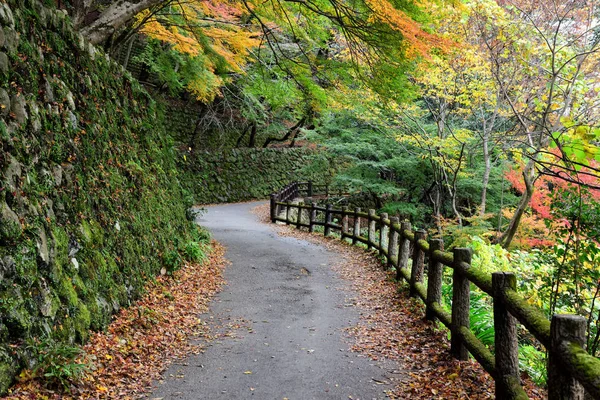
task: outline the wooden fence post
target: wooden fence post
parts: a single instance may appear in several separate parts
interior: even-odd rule
[[[313,183],[310,179],[307,183],[307,195],[308,197],[312,197],[313,195]]]
[[[373,209],[369,209],[368,212],[368,250],[374,249],[375,232],[376,222],[374,218],[375,214],[375,210]]]
[[[442,239],[430,239],[429,244],[430,248],[429,253],[429,259],[428,274],[427,289],[426,312],[426,319],[432,321],[436,321],[437,319],[433,310],[432,305],[441,302],[442,281],[443,273],[443,265],[441,262],[434,260],[433,253],[437,250],[444,251],[444,243]]]
[[[410,297],[417,297],[418,295],[415,284],[418,282],[423,282],[424,274],[424,262],[425,254],[418,244],[418,240],[424,240],[426,237],[426,231],[422,230],[419,230],[414,232],[413,256],[413,260],[411,272],[410,289]]]
[[[512,398],[511,394],[514,391],[510,389],[517,384],[520,386],[519,364],[518,355],[518,341],[516,325],[516,320],[510,313],[506,307],[503,299],[506,289],[516,290],[516,277],[514,273],[506,272],[497,272],[492,274],[492,283],[495,341],[495,364],[497,375],[495,382],[495,394],[497,399]]]
[[[587,323],[584,317],[576,315],[553,315],[551,322],[551,348],[549,349],[548,368],[548,400],[583,400],[585,396],[584,390],[581,384],[568,373],[560,363],[560,357],[554,350],[560,347],[564,341],[575,342],[585,348]]]
[[[288,201],[286,203],[286,225],[289,225],[291,222],[290,218],[290,214],[291,206],[290,208],[291,203],[292,202]]]
[[[354,246],[357,242],[357,237],[360,236],[360,218],[358,215],[361,211],[361,207],[356,207],[355,210],[354,217],[355,215],[352,243]]]
[[[387,213],[383,213],[379,216],[381,217],[380,224],[380,231],[379,246],[380,250],[379,254],[380,256],[384,254],[384,250],[386,247],[386,239],[388,235],[389,230],[387,225],[383,222],[388,219],[388,215]]]
[[[331,232],[332,212],[331,213],[332,208],[332,204],[327,204],[326,207],[325,221],[324,236],[329,236]]]
[[[410,231],[412,228],[410,221],[403,221],[401,224],[400,246],[399,253],[399,257],[396,276],[396,279],[399,283],[403,277],[401,270],[406,269],[408,263],[410,248],[410,241],[404,236],[403,231]]]
[[[299,229],[301,228],[301,223],[302,213],[303,209],[300,207],[304,204],[301,202],[299,202],[297,206],[298,210],[296,224],[296,228]]]
[[[348,235],[348,224],[349,226],[348,206],[342,206],[342,221],[341,238],[342,240],[346,238]]]
[[[271,194],[270,199],[270,214],[271,222],[274,223],[276,222],[277,210],[276,198],[276,194]]]
[[[451,340],[451,352],[454,357],[459,360],[464,361],[468,360],[469,354],[460,336],[460,328],[463,327],[470,329],[470,317],[469,313],[470,305],[470,282],[462,273],[463,268],[459,265],[463,262],[470,265],[471,261],[472,251],[470,248],[453,248],[454,260],[453,284],[452,309]]]
[[[309,232],[313,233],[315,229],[315,225],[314,224],[316,220],[316,211],[317,203],[312,201],[311,206],[309,220]]]
[[[390,269],[394,266],[398,267],[397,266],[398,262],[398,238],[399,236],[397,230],[392,229],[392,225],[399,224],[399,217],[392,217],[390,220],[389,238],[388,242],[387,255],[388,253],[387,262],[387,268]],[[394,265],[393,258],[396,257],[396,265]]]

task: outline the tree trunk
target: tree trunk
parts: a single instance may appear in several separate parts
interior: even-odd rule
[[[165,2],[165,0],[119,0],[112,3],[101,13],[97,19],[86,26],[81,26],[80,33],[85,37],[94,45],[106,42],[116,31],[131,21],[134,16],[140,12],[147,9],[158,5]],[[85,8],[77,11],[75,15],[85,13]],[[84,5],[91,3],[85,0],[80,2]]]
[[[526,187],[525,194],[524,192],[506,231],[494,242],[501,244],[505,248],[509,247],[515,235],[521,219],[529,204],[534,191],[535,168],[535,161],[532,159],[527,163],[523,172],[523,176]]]
[[[257,125],[257,124],[255,121],[252,125],[252,127],[250,135],[249,142],[248,146],[251,148],[254,148],[256,143]]]
[[[241,135],[237,139],[235,147],[240,147],[242,141],[245,136],[252,126],[252,124],[248,124],[244,129]]]
[[[282,142],[287,140],[300,129],[308,117],[304,116],[292,127],[288,130],[288,131],[282,138],[272,137],[267,138],[263,146],[263,148],[267,148],[270,143],[273,142]]]
[[[481,199],[480,212],[480,216],[484,216],[486,210],[487,192],[487,187],[489,183],[490,174],[491,170],[491,158],[489,152],[489,134],[484,127],[483,144],[483,151],[485,167],[484,172],[482,186],[483,184]]]

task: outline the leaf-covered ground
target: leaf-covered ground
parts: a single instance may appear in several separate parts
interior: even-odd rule
[[[222,273],[225,263],[223,246],[213,241],[212,248],[205,262],[198,264],[187,264],[171,276],[162,276],[147,285],[145,295],[131,307],[121,310],[106,331],[93,334],[84,348],[86,360],[93,366],[81,381],[71,385],[69,393],[48,389],[39,379],[28,379],[27,370],[22,375],[23,381],[13,387],[7,399],[140,399],[151,387],[152,382],[157,380],[170,363],[189,354],[201,352],[202,346],[191,342],[192,337],[210,340],[209,328],[197,317],[208,310],[208,302],[224,283]]]
[[[382,264],[375,254],[333,238],[326,238],[320,233],[311,234],[291,227],[280,226],[280,234],[299,238],[322,245],[340,255],[339,261],[334,267],[339,276],[351,282],[347,301],[356,305],[361,315],[358,325],[347,329],[353,350],[366,354],[373,360],[384,358],[398,361],[410,377],[402,381],[387,395],[394,399],[491,399],[495,398],[493,378],[474,360],[459,362],[450,356],[447,329],[424,320],[424,305],[419,300],[408,297],[408,284],[397,285],[382,268]],[[527,392],[532,399],[545,399],[545,391],[525,380]],[[268,205],[262,205],[254,209],[263,222],[270,223]]]

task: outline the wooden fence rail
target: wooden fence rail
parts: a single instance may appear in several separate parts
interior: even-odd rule
[[[471,266],[472,249],[456,248],[451,252],[444,251],[443,241],[439,239],[426,240],[426,232],[421,230],[413,231],[409,222],[400,223],[396,217],[388,218],[387,214],[376,215],[374,209],[364,213],[359,207],[351,211],[347,206],[336,210],[331,205],[319,206],[310,198],[318,193],[312,182],[293,182],[271,197],[271,221],[289,224],[314,232],[316,226],[322,226],[325,237],[337,232],[342,240],[351,240],[353,244],[361,243],[385,257],[384,268],[395,269],[397,281],[406,280],[410,286],[410,295],[422,299],[426,306],[426,319],[441,321],[451,332],[451,355],[460,360],[466,360],[470,353],[495,380],[497,399],[528,399],[521,385],[518,363],[518,343],[516,323],[520,322],[548,350],[548,396],[549,400],[566,399],[583,399],[585,394],[600,399],[600,360],[585,351],[586,319],[575,315],[554,315],[550,322],[541,310],[527,303],[516,291],[517,281],[515,274],[504,272],[487,274]],[[469,312],[471,283],[492,297],[495,335],[494,354],[481,342],[470,329]],[[443,267],[452,268],[452,309],[449,313],[441,305]],[[296,201],[302,194],[306,195],[308,204]]]

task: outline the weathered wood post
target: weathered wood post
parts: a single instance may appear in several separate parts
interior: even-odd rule
[[[453,268],[453,278],[452,313],[451,336],[451,353],[457,359],[463,361],[468,360],[468,350],[465,346],[460,336],[460,331],[461,327],[465,327],[470,330],[470,317],[469,313],[470,305],[470,281],[463,275],[464,267],[460,265],[463,263],[470,265],[471,261],[472,251],[470,248],[453,248],[454,259]]]
[[[309,232],[314,232],[315,228],[316,215],[316,211],[317,203],[312,201],[311,206],[309,218]]]
[[[518,343],[516,319],[512,316],[506,307],[504,301],[506,289],[516,290],[516,277],[513,273],[507,272],[497,272],[492,274],[493,311],[494,315],[495,345],[495,364],[497,375],[495,382],[496,387],[495,392],[497,399],[512,398],[514,392],[513,388],[521,386],[520,381],[518,353]]]
[[[286,225],[290,225],[291,221],[291,215],[290,217],[291,209],[291,203],[292,202],[288,201],[286,203]]]
[[[374,218],[375,216],[375,210],[373,209],[369,209],[368,212],[368,250],[370,250],[374,248],[375,238],[375,234],[376,222]]]
[[[296,224],[296,228],[300,230],[301,226],[302,208],[303,202],[299,202],[297,205],[298,210]]]
[[[397,231],[392,226],[399,224],[399,217],[392,217],[390,220],[389,236],[387,252],[388,255],[387,260],[387,268],[390,269],[394,266],[398,267],[397,266],[398,260],[398,240],[399,236]],[[396,265],[394,265],[393,258],[396,257]]]
[[[555,351],[564,346],[564,342],[574,342],[585,348],[587,323],[584,317],[576,315],[553,315],[551,322],[551,348],[549,349],[548,368],[548,400],[583,400],[585,396],[584,390],[582,386],[575,378],[570,375],[560,363],[560,355]]]
[[[307,183],[307,195],[308,197],[312,197],[313,195],[313,183],[310,179]]]
[[[426,230],[418,230],[414,232],[413,257],[413,261],[411,270],[410,291],[410,297],[417,297],[418,295],[417,290],[415,285],[419,282],[423,282],[424,274],[424,263],[425,253],[420,247],[418,243],[421,240],[425,240],[426,236]]]
[[[324,236],[329,236],[331,232],[332,212],[332,208],[333,208],[332,204],[327,204],[326,207],[325,221]]]
[[[354,216],[355,217],[354,221],[354,225],[352,243],[354,246],[357,242],[357,237],[360,236],[360,218],[358,214],[362,211],[360,207],[356,207],[355,209]]]
[[[342,240],[346,238],[348,235],[348,224],[349,226],[348,206],[342,206],[342,221],[341,238]]]
[[[277,207],[276,200],[277,202],[276,196],[277,198],[276,194],[271,194],[270,199],[270,214],[271,222],[274,223],[276,222],[277,211]]]
[[[380,231],[379,246],[380,250],[379,254],[380,256],[384,254],[384,249],[386,249],[386,240],[388,235],[389,229],[387,225],[386,225],[384,221],[388,219],[388,214],[383,212],[380,216]]]
[[[299,210],[300,214],[300,218],[302,219],[302,214],[304,214],[305,215],[307,219],[304,221],[308,221],[308,224],[310,224],[310,210],[308,209],[301,209],[303,210]],[[305,206],[309,206],[311,205],[313,201],[312,197],[306,197],[303,202]]]
[[[440,262],[434,259],[433,255],[436,250],[443,251],[444,249],[444,243],[442,239],[429,239],[429,255],[428,278],[427,289],[426,312],[426,319],[432,321],[436,321],[436,317],[432,305],[436,303],[440,304],[441,300],[443,269],[443,264]]]
[[[400,229],[401,232],[400,237],[400,247],[399,251],[397,271],[396,275],[396,279],[398,282],[402,280],[403,276],[400,270],[406,269],[408,264],[409,255],[410,249],[410,241],[405,236],[403,232],[406,231],[411,231],[412,227],[410,221],[402,221]]]

